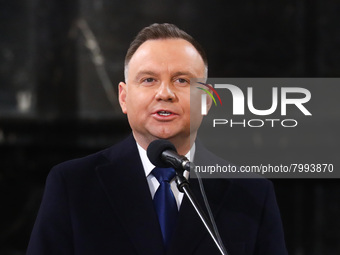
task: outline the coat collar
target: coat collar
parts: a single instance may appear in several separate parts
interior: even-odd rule
[[[131,134],[126,140],[116,146],[113,146],[110,150],[106,151],[105,156],[110,160],[109,164],[97,167],[97,174],[114,210],[115,210],[132,241],[138,254],[144,254],[157,255],[164,254],[161,231],[158,223],[157,216],[154,209],[151,196],[137,148],[136,142]]]

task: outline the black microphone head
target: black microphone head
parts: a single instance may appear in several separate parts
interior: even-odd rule
[[[161,167],[165,168],[170,167],[172,166],[168,163],[163,161],[162,158],[162,153],[166,150],[172,150],[176,152],[177,152],[176,148],[175,147],[170,141],[163,139],[157,139],[159,140],[154,140],[154,141],[150,143],[147,149],[147,155],[151,163],[157,167]]]

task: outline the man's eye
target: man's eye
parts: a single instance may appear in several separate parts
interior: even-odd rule
[[[176,80],[180,83],[184,83],[182,84],[187,83],[188,83],[186,79],[180,78],[179,78]]]
[[[151,83],[155,81],[155,79],[151,78],[147,78],[143,80],[145,81],[143,82]]]

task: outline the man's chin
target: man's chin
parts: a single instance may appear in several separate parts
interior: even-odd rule
[[[167,140],[177,136],[180,135],[178,131],[177,133],[174,129],[175,128],[166,127],[168,128],[163,128],[155,129],[150,132],[151,135],[159,139],[167,139]]]
[[[163,139],[170,140],[174,138],[175,137],[176,137],[175,135],[167,134],[158,134],[154,136],[156,140],[157,139]]]
[[[159,134],[155,134],[155,139],[153,140],[160,139],[165,139],[170,141],[174,143],[183,142],[187,141],[189,139],[190,135],[191,134],[175,133],[163,133]]]
[[[165,139],[170,141],[174,143],[184,142],[189,139],[190,135],[190,131],[188,130],[187,132],[184,130],[177,127],[171,126],[173,127],[161,128],[155,128],[147,130],[149,134],[145,133],[144,132],[144,137],[148,137],[149,142],[152,142],[153,140],[160,139]]]

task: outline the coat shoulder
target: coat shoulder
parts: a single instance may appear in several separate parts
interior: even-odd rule
[[[93,172],[98,166],[109,164],[121,159],[125,153],[128,153],[136,144],[132,136],[130,136],[122,141],[105,149],[99,151],[86,156],[65,161],[56,165],[51,169],[51,173],[58,174],[69,177],[73,176],[78,178],[83,175],[89,172]]]

